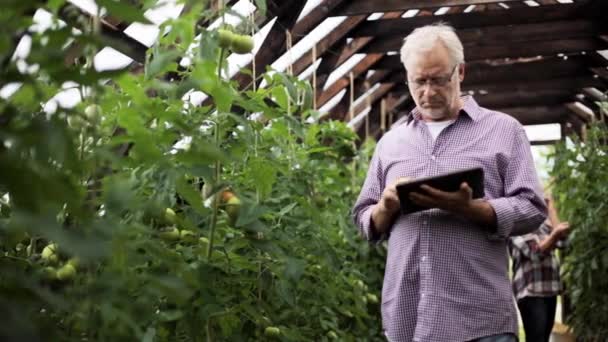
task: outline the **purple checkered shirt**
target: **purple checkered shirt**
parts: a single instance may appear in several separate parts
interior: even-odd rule
[[[377,144],[361,193],[353,209],[354,220],[365,237],[370,240],[377,240],[384,237],[375,236],[370,228],[372,207],[378,202],[385,187],[400,177],[420,178],[471,167],[483,167],[485,179],[485,197],[496,211],[497,227],[494,231],[439,209],[432,209],[396,218],[388,237],[388,250],[382,295],[381,311],[385,334],[390,341],[456,342],[473,340],[481,337],[504,333],[518,334],[517,316],[508,275],[507,241],[509,236],[527,233],[539,227],[546,217],[546,209],[527,137],[523,128],[515,119],[507,115],[480,107],[471,96],[463,97],[464,106],[455,122],[444,129],[434,141],[416,108],[404,122],[387,132]]]

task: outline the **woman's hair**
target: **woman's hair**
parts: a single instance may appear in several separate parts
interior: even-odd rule
[[[447,50],[454,64],[459,64],[464,63],[464,55],[463,46],[460,40],[456,34],[453,27],[441,22],[435,24],[424,26],[416,29],[412,32],[404,39],[404,43],[401,49],[401,61],[406,69],[408,62],[413,54],[430,50],[439,42],[443,43]]]

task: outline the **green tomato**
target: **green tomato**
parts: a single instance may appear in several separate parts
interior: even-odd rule
[[[176,241],[180,239],[180,232],[177,228],[173,227],[169,229],[161,232],[160,231],[159,235],[163,240],[171,242]]]
[[[271,326],[266,328],[265,327],[264,334],[265,336],[274,337],[280,336],[281,335],[281,331],[280,328]]]
[[[208,238],[204,237],[200,237],[199,240],[199,241],[201,248],[201,252],[206,253],[208,249],[209,245],[209,241]]]
[[[75,130],[80,131],[85,127],[87,126],[87,123],[81,116],[77,115],[70,115],[67,120],[69,127],[70,127]]]
[[[189,242],[191,243],[196,241],[196,234],[193,232],[189,230],[181,230],[180,235],[181,240],[185,242]]]
[[[170,208],[166,208],[165,213],[165,218],[167,222],[171,224],[175,224],[177,220],[177,216],[174,210]]]
[[[330,339],[338,339],[338,338],[337,334],[333,331],[329,331],[327,334],[327,337]]]
[[[253,50],[254,44],[253,38],[251,36],[245,35],[235,35],[231,45],[233,52],[234,52],[238,54],[245,54],[249,53]]]
[[[44,248],[41,254],[41,258],[47,262],[52,263],[54,263],[58,261],[58,257],[56,253],[57,248],[57,244],[50,244],[45,247]]]
[[[80,265],[80,261],[79,258],[73,257],[75,258],[70,258],[67,263],[67,264],[71,265],[76,269],[78,269]]]
[[[365,296],[367,297],[367,301],[372,304],[376,304],[378,303],[378,299],[376,295],[371,293],[369,293]]]
[[[96,104],[91,104],[85,108],[85,115],[89,122],[91,123],[95,123],[99,121],[101,117],[102,111],[100,106]]]
[[[57,270],[56,274],[57,278],[58,279],[62,281],[70,280],[74,278],[76,274],[76,268],[70,264],[66,264],[58,270]]]
[[[218,32],[218,42],[220,47],[226,49],[230,48],[232,44],[234,39],[236,36],[232,31],[224,29],[220,29],[216,32]]]

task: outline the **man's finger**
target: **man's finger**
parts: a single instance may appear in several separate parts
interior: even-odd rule
[[[430,195],[433,197],[441,198],[445,198],[448,194],[448,193],[432,187],[427,185],[423,184],[420,188],[425,191],[428,195]]]
[[[472,188],[465,182],[463,182],[460,186],[460,190],[466,192],[468,194],[472,194]]]
[[[399,198],[396,193],[390,192],[386,194],[385,198],[388,200],[399,202]]]
[[[436,202],[433,198],[426,195],[424,195],[419,193],[413,192],[409,195],[410,200],[412,200],[415,204],[430,208],[435,207],[437,206]]]

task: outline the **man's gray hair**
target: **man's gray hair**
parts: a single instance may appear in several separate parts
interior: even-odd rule
[[[424,52],[431,50],[438,41],[442,42],[447,48],[449,54],[454,64],[459,64],[464,63],[464,55],[462,43],[456,34],[454,28],[444,23],[438,23],[430,25],[424,26],[416,29],[404,39],[404,43],[401,49],[401,61],[406,68],[409,61],[413,54]]]

